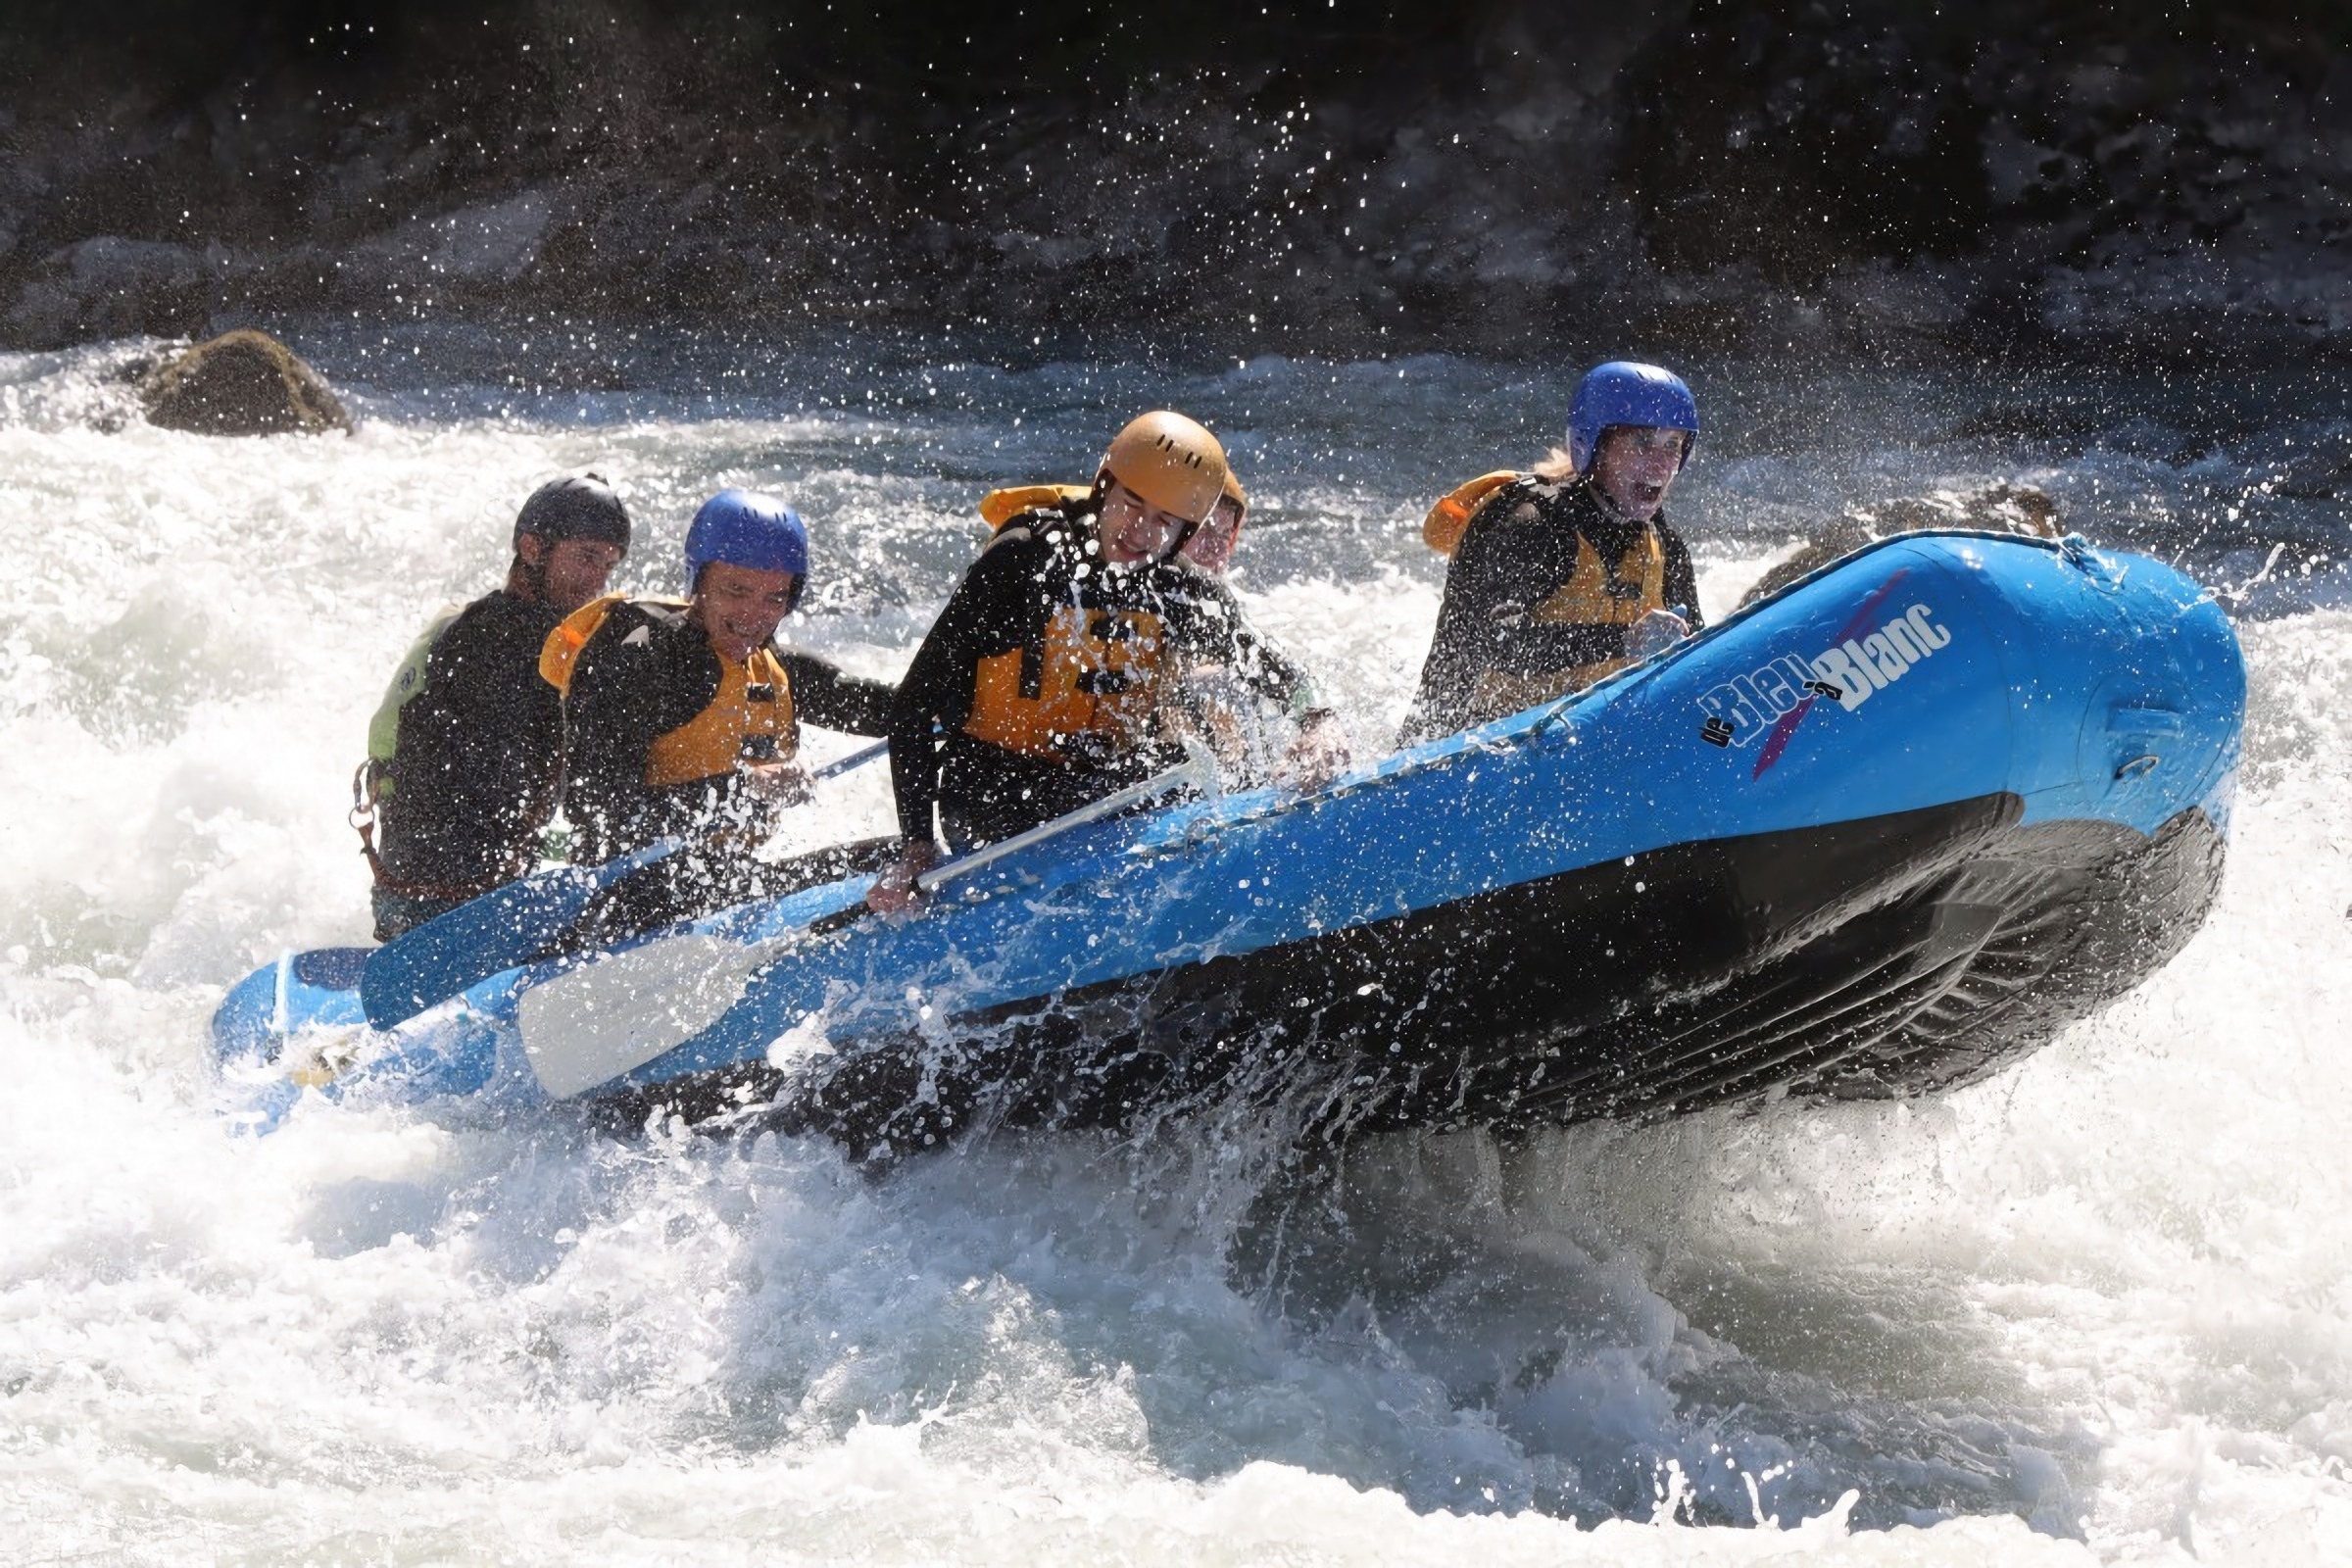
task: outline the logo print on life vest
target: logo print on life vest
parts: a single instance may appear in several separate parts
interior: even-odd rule
[[[1828,699],[1850,712],[1951,642],[1952,633],[1934,619],[1933,609],[1922,603],[1871,629],[1866,629],[1894,581],[1890,582],[1867,604],[1836,645],[1810,658],[1790,654],[1710,690],[1697,700],[1704,713],[1700,738],[1719,748],[1742,747],[1770,726],[1770,734],[1751,776],[1758,776],[1777,762],[1801,720],[1817,700]]]

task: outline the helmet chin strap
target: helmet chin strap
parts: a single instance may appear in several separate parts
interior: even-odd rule
[[[517,580],[526,587],[531,602],[544,602],[546,598],[546,577],[550,545],[543,535],[529,535],[541,539],[540,560],[535,564],[525,557],[518,544],[510,570],[510,581]]]
[[[1156,565],[1172,563],[1202,525],[1202,521],[1185,521],[1174,539],[1153,561]],[[1102,507],[1107,497],[1108,486],[1116,479],[1106,465],[1099,470],[1090,502],[1099,521]]]
[[[1637,520],[1620,506],[1616,499],[1596,475],[1591,475],[1591,481],[1592,490],[1611,516],[1621,521],[1631,522]]]

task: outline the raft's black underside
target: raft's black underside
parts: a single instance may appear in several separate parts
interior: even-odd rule
[[[787,1077],[748,1068],[639,1091],[621,1114],[664,1103],[693,1116],[772,1099],[776,1119],[878,1157],[941,1142],[973,1125],[1099,1127],[1179,1109],[1205,1097],[1307,1095],[1317,1135],[1400,1127],[1517,1126],[1664,1115],[1779,1093],[1874,1098],[1930,1092],[1967,1083],[2029,1052],[2164,964],[2198,927],[2219,885],[2223,841],[2201,810],[2183,811],[2151,837],[2102,821],[2020,825],[2020,801],[2003,795],[1832,826],[1676,846],[1298,943],[949,1019],[933,1034],[862,1041]]]

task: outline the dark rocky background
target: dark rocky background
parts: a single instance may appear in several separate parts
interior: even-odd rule
[[[2336,3],[1952,4],[1473,0],[1463,4],[1107,4],[596,3],[202,6],[16,0],[0,20],[0,345],[33,349],[136,332],[195,335],[294,313],[639,315],[785,333],[796,324],[961,324],[1102,352],[1124,339],[1346,353],[1440,346],[1578,358],[1620,349],[1851,347],[1871,352],[2204,359],[2336,353],[2352,315],[2338,249],[2352,226],[2352,6]]]

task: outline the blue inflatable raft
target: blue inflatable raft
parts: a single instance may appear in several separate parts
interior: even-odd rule
[[[1593,689],[1394,757],[1309,797],[1265,790],[1181,802],[1073,830],[949,886],[913,917],[860,917],[862,878],[726,911],[617,950],[507,971],[390,1032],[368,1028],[356,1001],[364,950],[293,955],[235,987],[214,1019],[215,1048],[242,1116],[268,1126],[304,1093],[400,1099],[480,1094],[506,1104],[584,1098],[633,1121],[662,1109],[822,1132],[874,1158],[940,1142],[974,1124],[1110,1126],[1234,1095],[1292,1097],[1323,1137],[1368,1128],[1524,1125],[1674,1112],[1777,1094],[1891,1097],[1966,1084],[2035,1047],[2164,964],[2197,928],[2217,889],[2238,757],[2245,672],[2231,627],[2207,593],[2158,562],[2005,535],[1907,534],[1854,555]]]

